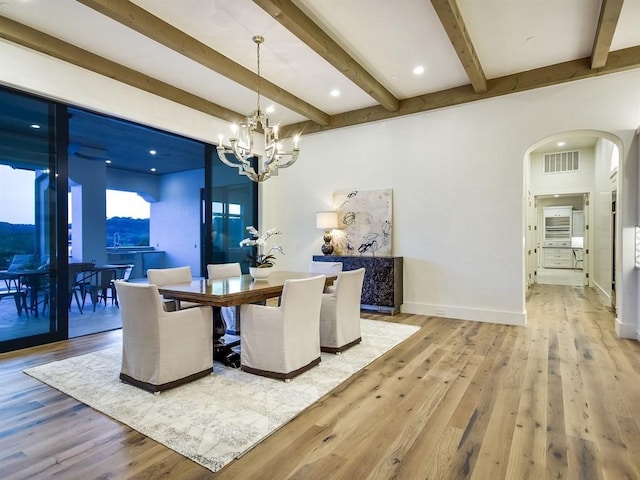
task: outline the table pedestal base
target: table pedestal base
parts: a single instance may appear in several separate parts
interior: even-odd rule
[[[227,367],[236,368],[240,368],[241,364],[240,354],[232,349],[240,344],[240,338],[226,334],[226,323],[221,314],[220,307],[213,307],[213,320],[214,324],[213,345],[213,359],[220,362]]]

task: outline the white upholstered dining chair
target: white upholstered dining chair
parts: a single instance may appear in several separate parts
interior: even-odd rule
[[[190,266],[183,266],[181,267],[177,267],[158,269],[148,269],[147,272],[148,282],[157,286],[160,286],[183,283],[190,283],[193,279]],[[165,310],[176,310],[200,306],[199,304],[191,302],[182,302],[174,300],[165,299],[163,298]]]
[[[240,263],[226,263],[224,264],[208,264],[207,267],[208,279],[220,279],[233,277],[237,277],[242,275]],[[226,331],[233,335],[239,335],[240,331],[240,309],[237,305],[232,307],[221,307],[221,315],[226,325]]]
[[[287,381],[320,363],[321,358],[319,330],[319,322],[320,308],[325,277],[320,275],[312,277],[285,281],[280,305],[273,306],[249,304],[241,306],[242,325],[241,334],[241,367],[245,372],[281,379]]]
[[[315,261],[311,261],[309,267],[308,271],[311,273],[320,273],[330,275],[336,275],[343,270],[343,262],[333,262]],[[335,289],[334,285],[325,286],[324,293],[332,293]]]
[[[329,294],[323,293],[320,316],[320,343],[322,351],[336,353],[341,352],[361,341],[360,312],[361,298],[365,269],[361,268],[356,270],[346,271],[339,273],[335,285],[335,291]]]
[[[122,325],[122,360],[120,380],[151,392],[159,392],[208,375],[213,372],[213,330],[210,308],[205,306],[174,311],[164,311],[157,286],[150,284],[138,284],[117,280],[115,284],[121,309]]]

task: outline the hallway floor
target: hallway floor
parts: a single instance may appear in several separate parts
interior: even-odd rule
[[[539,268],[536,273],[536,283],[547,285],[560,285],[579,286],[583,285],[584,277],[584,272],[580,269],[551,269]]]

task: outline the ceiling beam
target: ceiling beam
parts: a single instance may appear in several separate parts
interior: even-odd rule
[[[605,66],[609,52],[624,0],[603,0],[602,3],[596,33],[592,50],[591,61],[591,68],[594,69],[600,68]]]
[[[312,133],[388,119],[432,110],[563,83],[640,68],[640,46],[609,52],[606,66],[599,69],[591,69],[589,57],[518,73],[490,80],[486,93],[476,93],[471,84],[402,100],[398,111],[390,112],[380,105],[331,116],[326,127],[311,121],[282,126],[280,132],[282,139],[300,133]],[[0,15],[0,38],[16,43],[164,98],[227,121],[237,123],[246,117],[214,103],[116,63]]]
[[[483,93],[476,93],[471,85],[454,88],[402,100],[399,111],[391,113],[379,107],[371,107],[332,116],[329,127],[322,127],[311,122],[304,122],[285,126],[281,128],[283,136],[289,136],[296,133],[307,134],[392,118],[471,102],[558,84],[640,68],[640,46],[610,52],[606,66],[600,69],[591,69],[589,57],[531,70],[489,80],[487,91]]]
[[[364,68],[290,0],[252,0],[259,6],[313,50],[389,111],[397,111],[399,107],[399,100],[380,83]]]
[[[190,93],[94,54],[68,43],[2,16],[0,16],[0,38],[1,38],[94,72],[202,112],[233,123],[237,123],[244,120],[247,116],[233,111]]]
[[[467,74],[476,93],[484,93],[487,89],[487,81],[480,62],[472,42],[468,34],[465,24],[455,0],[431,0],[431,2]]]
[[[10,19],[0,15],[0,38],[42,53],[147,92],[204,113],[232,123],[239,123],[246,120],[246,115],[233,111],[208,100],[185,91],[171,85],[102,57]],[[286,138],[280,133],[281,138]]]
[[[81,3],[157,42],[198,63],[256,92],[259,84],[260,94],[321,125],[328,125],[329,115],[279,87],[239,64],[226,57],[203,43],[188,35],[133,3],[127,0],[76,0]]]

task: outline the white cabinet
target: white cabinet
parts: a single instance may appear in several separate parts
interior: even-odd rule
[[[543,209],[543,216],[544,220],[543,225],[543,245],[546,247],[567,247],[571,246],[572,214],[572,206],[561,206],[559,207],[547,207]]]
[[[543,266],[546,268],[573,268],[573,252],[571,248],[543,248]]]

